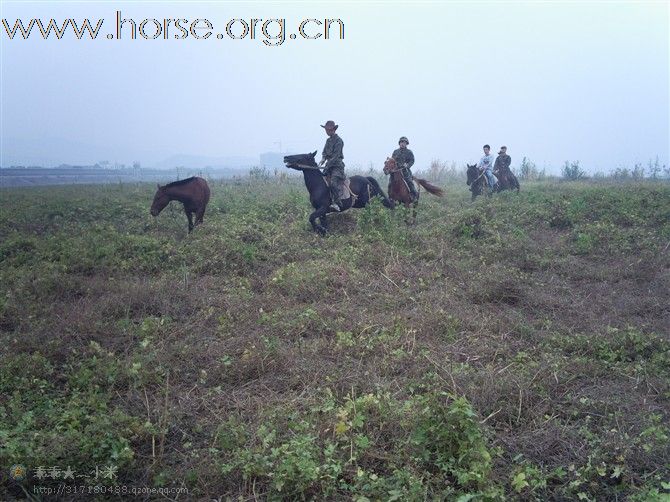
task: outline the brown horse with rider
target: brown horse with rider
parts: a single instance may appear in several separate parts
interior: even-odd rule
[[[390,175],[388,189],[388,195],[391,200],[404,204],[408,209],[411,204],[413,208],[412,221],[416,222],[416,210],[418,203],[420,192],[420,188],[418,189],[416,197],[413,197],[411,189],[402,172],[402,168],[399,168],[394,158],[388,157],[385,162],[383,171],[385,175]],[[437,196],[441,197],[445,194],[441,188],[431,184],[426,180],[412,176],[410,182],[414,182],[418,183],[419,187],[423,187],[427,192]]]

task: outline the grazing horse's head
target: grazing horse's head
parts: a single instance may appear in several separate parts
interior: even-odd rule
[[[391,158],[392,157],[387,157],[386,161],[384,162],[384,166],[383,171],[385,175],[387,175],[392,172],[396,171],[397,165],[395,159]]]
[[[155,217],[167,206],[170,201],[169,195],[165,192],[164,188],[157,184],[157,188],[150,211],[151,215]]]
[[[466,164],[467,166],[467,185],[471,185],[478,177],[479,175],[479,171],[476,164],[472,165]]]
[[[286,165],[286,167],[298,170],[301,170],[301,166],[317,167],[317,162],[316,164],[315,158],[317,151],[312,153],[291,155],[285,156],[283,160]]]

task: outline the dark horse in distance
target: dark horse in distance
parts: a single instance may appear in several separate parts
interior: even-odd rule
[[[498,192],[506,190],[516,190],[517,194],[520,190],[520,186],[519,182],[517,178],[508,166],[505,170],[494,171],[494,175],[498,177]]]
[[[466,182],[472,193],[471,200],[473,200],[479,195],[484,194],[487,196],[491,196],[494,191],[488,184],[488,181],[486,177],[478,168],[476,164],[472,165],[467,164],[467,170],[466,174],[467,178]],[[516,177],[510,170],[508,173],[499,175],[496,192],[516,189],[517,193],[521,188]]]
[[[210,197],[210,190],[207,183],[203,178],[197,177],[192,177],[178,181],[173,182],[163,186],[159,185],[154,197],[150,212],[153,217],[157,216],[172,200],[176,200],[182,203],[188,220],[188,229],[189,233],[193,230],[194,226],[203,222],[203,218],[208,201]],[[196,215],[195,224],[193,222],[193,212]]]
[[[472,165],[467,164],[467,179],[466,184],[470,186],[471,196],[471,200],[473,200],[484,192],[487,196],[491,196],[491,188],[489,187],[487,179],[485,175],[479,171],[476,164]]]
[[[298,170],[303,172],[305,184],[310,196],[310,201],[314,209],[309,218],[310,223],[315,231],[322,235],[326,234],[328,229],[327,214],[334,211],[330,208],[331,201],[330,190],[324,178],[324,174],[318,167],[315,158],[317,151],[312,153],[284,156],[284,162],[288,168]],[[393,204],[384,193],[375,178],[355,175],[348,178],[349,198],[341,200],[341,212],[351,208],[363,208],[375,197],[380,197],[384,206],[393,209]]]
[[[409,189],[401,171],[397,166],[395,159],[388,157],[385,162],[383,171],[385,175],[390,175],[388,188],[389,196],[392,200],[402,203],[408,208],[413,205],[412,223],[416,221],[416,209],[418,205],[419,196],[416,200],[413,200]],[[420,195],[420,187],[422,187],[431,194],[442,197],[444,193],[442,189],[428,182],[427,180],[414,177],[412,179],[419,184],[419,188],[416,194]]]

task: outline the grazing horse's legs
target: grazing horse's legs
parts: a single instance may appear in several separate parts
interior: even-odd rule
[[[184,209],[188,220],[188,232],[191,233],[194,227],[191,210],[185,207]]]
[[[205,211],[205,207],[202,207],[196,211],[196,218],[195,223],[196,225],[199,224],[203,223],[203,219]]]

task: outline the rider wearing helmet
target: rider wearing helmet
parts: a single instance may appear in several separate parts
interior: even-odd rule
[[[392,157],[395,161],[398,168],[400,169],[411,195],[413,200],[417,200],[418,197],[418,193],[414,184],[411,169],[415,161],[413,152],[407,148],[409,142],[406,136],[402,136],[399,140],[399,148],[393,152]]]

